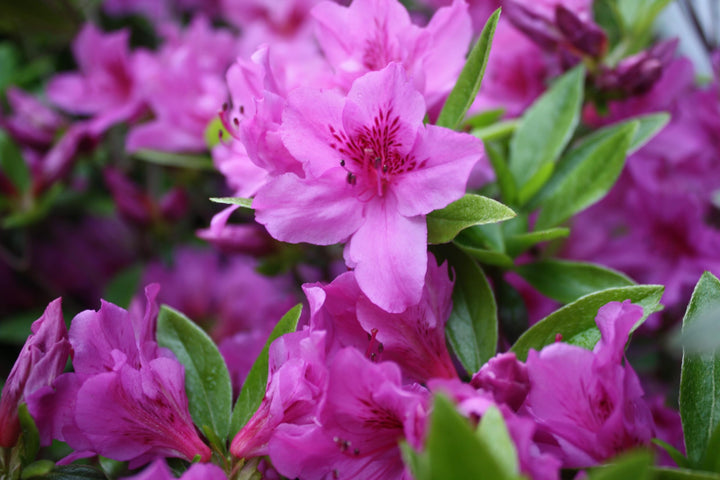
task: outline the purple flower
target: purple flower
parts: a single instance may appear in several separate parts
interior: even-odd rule
[[[204,462],[209,459],[211,452],[198,435],[190,417],[184,383],[184,368],[169,351],[160,348],[155,341],[155,327],[157,286],[149,286],[146,291],[147,305],[144,315],[135,308],[130,312],[104,301],[99,311],[83,311],[73,319],[70,330],[70,342],[73,348],[74,373],[62,374],[51,387],[44,387],[28,398],[28,406],[38,425],[44,446],[54,438],[66,442],[76,451],[74,458],[96,454],[122,461],[130,461],[131,469],[157,457],[180,457],[190,461],[198,454]]]
[[[456,378],[457,374],[446,345],[444,327],[451,310],[452,282],[448,278],[447,264],[438,266],[433,256],[428,254],[428,269],[420,302],[401,313],[394,314],[384,311],[371,302],[360,290],[351,271],[339,276],[329,285],[305,285],[304,289],[309,300],[311,309],[311,327],[326,330],[329,335],[328,348],[331,354],[347,346],[352,346],[362,351],[373,361],[393,361],[400,367],[406,379],[423,383],[432,378]]]
[[[337,352],[330,366],[326,396],[319,408],[316,422],[299,425],[288,424],[280,425],[270,442],[270,457],[278,472],[289,478],[359,478],[410,479],[402,460],[398,443],[402,438],[415,448],[420,448],[424,434],[427,415],[427,391],[420,389],[404,389],[401,385],[401,372],[393,362],[372,363],[357,350],[350,347]]]
[[[288,173],[275,178],[259,191],[253,203],[258,221],[266,226],[271,235],[279,240],[327,245],[347,241],[344,254],[346,263],[354,269],[358,285],[371,301],[387,311],[398,312],[419,302],[426,270],[427,214],[463,196],[470,171],[482,153],[481,143],[474,137],[431,125],[423,126],[425,108],[422,96],[414,88],[400,65],[392,64],[379,72],[370,72],[356,81],[346,99],[335,92],[298,89],[291,92],[281,128],[283,142],[292,155],[303,163],[307,178]]]
[[[127,140],[127,150],[132,151],[140,149],[153,149],[172,152],[191,151],[203,151],[207,148],[204,136],[207,126],[216,115],[226,96],[223,75],[237,53],[236,41],[228,30],[213,29],[207,19],[197,16],[184,32],[171,24],[164,25],[164,43],[158,52],[142,51],[135,54],[134,71],[142,94],[155,116],[153,120],[136,126],[130,130]]]
[[[48,305],[43,315],[32,324],[31,334],[26,341],[11,371],[3,388],[0,398],[0,447],[10,448],[16,443],[20,433],[20,425],[17,413],[18,406],[25,402],[26,398],[41,388],[51,384],[64,369],[70,352],[70,344],[67,337],[67,332],[61,311],[61,299],[57,298]]]
[[[98,135],[115,123],[129,120],[139,114],[143,107],[138,83],[133,70],[133,59],[128,51],[129,31],[123,31],[106,34],[91,24],[87,23],[73,43],[73,52],[80,71],[76,73],[64,73],[56,75],[48,85],[47,92],[50,100],[65,111],[76,114],[93,116],[92,131]]]
[[[596,318],[602,337],[592,351],[559,342],[546,347],[540,352],[530,350],[526,365],[531,387],[524,406],[532,417],[557,443],[564,467],[574,468],[592,466],[635,446],[648,444],[654,433],[653,419],[648,405],[643,398],[643,391],[638,378],[631,366],[622,364],[625,346],[630,330],[642,316],[642,308],[627,301],[623,303],[611,302],[600,309]]]
[[[418,90],[423,93],[430,111],[443,100],[452,88],[463,65],[472,34],[471,22],[465,1],[455,0],[450,7],[439,9],[424,29],[414,25],[405,7],[396,0],[354,0],[348,8],[329,1],[321,2],[312,12],[317,24],[316,35],[326,57],[336,72],[336,80],[344,90],[348,90],[355,80],[368,72],[381,70],[391,63],[398,63],[402,65]]]
[[[317,408],[326,391],[328,374],[325,362],[325,332],[304,330],[282,336],[272,343],[269,352],[269,369],[266,393],[259,408],[246,424],[233,439],[230,446],[230,452],[237,457],[244,458],[268,454],[268,443],[276,434],[278,425],[286,423],[296,425],[311,424],[314,420]]]
[[[227,480],[225,473],[221,468],[213,464],[204,464],[198,463],[190,466],[188,470],[179,477],[182,480]],[[175,480],[175,477],[163,459],[156,460],[139,473],[131,477],[122,477],[126,480]]]
[[[514,353],[507,353],[499,354],[492,358],[472,377],[471,384],[474,388],[486,391],[492,395],[495,401],[500,404],[506,404],[514,411],[518,411],[524,402],[530,387],[527,368],[522,362],[518,361]]]

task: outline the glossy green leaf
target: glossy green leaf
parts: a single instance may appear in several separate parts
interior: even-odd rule
[[[684,352],[682,363],[679,403],[688,458],[692,466],[700,465],[712,435],[720,423],[720,352],[713,352],[702,354],[695,354]],[[683,320],[683,331],[707,317],[714,318],[720,323],[720,281],[709,272],[705,272],[700,279],[695,288]]]
[[[678,466],[682,468],[689,468],[689,463],[686,457],[678,450],[673,446],[666,442],[658,438],[652,438],[652,443],[666,452],[676,464]]]
[[[445,248],[443,253],[447,259],[454,274],[455,283],[452,297],[453,303],[453,309],[446,326],[446,334],[449,342],[458,358],[467,372],[471,374],[477,372],[483,364],[495,354],[497,345],[498,332],[497,308],[492,290],[481,268],[470,257],[454,248]]]
[[[107,480],[107,478],[102,471],[94,467],[87,465],[65,465],[63,466],[58,466],[52,471],[41,477],[29,477],[29,480],[41,479],[44,480]]]
[[[550,229],[524,233],[509,236],[505,239],[506,247],[509,255],[516,257],[521,253],[538,244],[551,241],[558,239],[565,238],[569,235],[571,229],[564,227],[557,227]]]
[[[489,408],[484,412],[476,431],[476,435],[480,438],[490,451],[493,457],[504,474],[509,477],[514,477],[520,475],[519,461],[515,445],[510,435],[502,415],[498,408],[493,406]]]
[[[654,477],[651,469],[653,462],[653,457],[651,453],[643,450],[626,453],[606,464],[591,470],[588,476],[590,480],[648,480]]]
[[[183,168],[195,170],[216,170],[211,158],[207,156],[166,152],[154,150],[139,150],[133,154],[134,158],[158,165]]]
[[[15,47],[9,42],[2,42],[0,45],[0,96],[4,93],[5,89],[13,83],[13,78],[20,62],[18,53]]]
[[[469,133],[484,141],[496,140],[510,136],[516,129],[518,124],[518,120],[507,120],[483,127],[474,129]]]
[[[633,137],[628,150],[628,155],[634,153],[645,145],[661,130],[665,127],[670,120],[670,114],[663,112],[660,113],[652,114],[636,117],[631,120],[640,123]]]
[[[562,303],[570,303],[585,295],[610,288],[634,285],[633,281],[622,273],[596,264],[553,259],[528,263],[518,266],[516,270],[524,279],[544,295]]]
[[[470,426],[469,421],[458,413],[451,401],[442,395],[436,395],[434,399],[433,410],[430,420],[430,426],[424,454],[429,458],[430,479],[435,480],[484,478],[496,480],[518,479],[517,475],[508,474],[503,466],[502,461],[497,458],[495,452],[481,435],[477,435]],[[507,453],[503,453],[502,457],[507,457]]]
[[[488,19],[461,72],[455,85],[448,96],[436,122],[437,125],[453,129],[457,129],[463,121],[468,110],[474,101],[481,85],[490,52],[492,41],[500,14],[499,8]]]
[[[21,477],[23,480],[26,479],[38,477],[43,477],[51,472],[55,468],[55,464],[53,461],[45,459],[41,459],[30,464],[23,468]]]
[[[251,209],[252,200],[251,198],[235,197],[211,197],[210,201],[217,203],[225,204],[238,205],[244,208]]]
[[[517,193],[517,188],[515,180],[512,173],[509,168],[507,161],[501,149],[496,143],[490,141],[484,143],[486,154],[495,173],[496,179],[500,192],[503,201],[510,204],[515,204]]]
[[[481,248],[485,248],[503,253],[505,249],[503,234],[503,230],[499,224],[494,224],[478,225],[470,227],[464,230],[456,237],[454,241],[468,247]]]
[[[34,420],[28,410],[27,404],[23,403],[18,407],[18,417],[21,429],[21,459],[23,466],[32,463],[36,458],[38,454],[40,446],[40,437],[39,432]]]
[[[21,192],[27,191],[31,185],[31,178],[30,171],[21,151],[13,141],[4,131],[0,130],[0,172],[9,179],[16,188]]]
[[[287,312],[280,320],[274,328],[263,349],[251,368],[245,380],[239,397],[233,409],[230,427],[231,437],[234,437],[237,433],[247,422],[260,405],[265,394],[268,378],[269,356],[269,349],[272,342],[282,335],[295,331],[302,311],[302,305],[298,304]]]
[[[511,141],[509,167],[517,183],[519,190],[518,202],[522,205],[535,194],[550,177],[555,163],[570,140],[579,120],[583,96],[585,71],[582,67],[576,67],[555,81],[548,91],[543,94],[524,114]]]
[[[228,436],[232,401],[232,389],[230,377],[226,364],[216,345],[202,329],[181,313],[163,304],[159,312],[157,326],[157,338],[160,345],[171,350],[185,367],[185,380],[190,412],[194,422],[203,431],[211,430],[219,444],[214,444],[223,452],[225,448],[225,440]]]
[[[680,468],[654,467],[652,470],[655,480],[720,480],[720,474]]]
[[[602,199],[613,186],[620,174],[625,163],[626,155],[630,142],[638,127],[638,123],[630,123],[619,127],[610,135],[584,142],[567,154],[559,163],[556,175],[548,185],[548,189],[543,194],[540,213],[534,227],[540,230],[556,226],[572,216]]]
[[[499,222],[516,216],[513,210],[499,202],[484,196],[472,194],[467,194],[443,209],[434,211],[427,215],[428,243],[433,244],[447,243],[453,240],[459,232],[468,227],[478,225]]]
[[[592,348],[600,337],[595,321],[599,308],[608,303],[614,301],[620,302],[628,300],[643,307],[644,313],[642,318],[635,326],[633,330],[639,326],[650,314],[661,309],[659,302],[665,287],[660,285],[639,285],[623,287],[612,288],[584,296],[554,312],[534,325],[520,337],[511,349],[524,362],[530,349],[540,350],[545,346],[555,342],[557,333],[561,335],[564,342],[581,346],[585,348]]]
[[[486,110],[472,116],[467,119],[466,125],[472,129],[477,128],[481,128],[489,126],[499,121],[503,117],[505,110],[501,108],[498,109]]]

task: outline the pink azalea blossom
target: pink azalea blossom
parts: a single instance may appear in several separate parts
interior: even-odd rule
[[[327,391],[318,413],[316,422],[302,425],[285,424],[279,426],[270,443],[270,457],[278,472],[289,478],[335,478],[358,479],[363,478],[412,479],[402,460],[398,443],[402,438],[415,448],[420,448],[424,436],[427,413],[427,392],[419,389],[404,389],[401,385],[401,372],[393,362],[372,363],[354,348],[349,347],[337,353],[329,367]]]
[[[144,315],[135,308],[130,312],[104,301],[99,311],[83,311],[73,319],[69,334],[72,347],[74,372],[61,375],[52,386],[39,389],[28,400],[28,406],[38,425],[43,446],[55,439],[67,442],[75,451],[74,458],[96,454],[122,461],[130,461],[130,467],[139,466],[158,456],[180,457],[190,461],[198,454],[204,462],[210,458],[210,450],[199,437],[190,417],[184,382],[184,368],[169,351],[160,348],[155,341],[155,327],[157,286],[149,286],[146,291],[147,305]]]
[[[320,331],[305,330],[284,335],[272,343],[269,352],[269,369],[266,393],[259,408],[232,440],[229,451],[237,457],[244,458],[268,454],[268,444],[278,431],[278,426],[282,424],[304,425],[314,422],[317,408],[327,389],[327,367],[325,363],[325,333]]]
[[[49,304],[42,316],[33,323],[31,328],[32,332],[26,341],[2,389],[2,393],[0,397],[0,447],[10,448],[15,444],[20,434],[20,425],[16,410],[26,399],[36,391],[51,384],[64,369],[70,352],[70,344],[67,337],[67,332],[63,318],[60,297]]]
[[[80,72],[58,74],[52,79],[47,88],[47,94],[52,102],[69,113],[92,116],[91,130],[96,134],[100,134],[115,123],[130,120],[142,111],[143,105],[139,84],[133,70],[134,59],[128,51],[129,31],[122,31],[105,34],[92,24],[87,23],[73,43],[73,52]]]
[[[643,391],[636,374],[630,365],[623,365],[624,350],[630,330],[642,316],[642,308],[627,301],[623,303],[611,302],[600,309],[596,318],[602,337],[592,351],[559,342],[546,347],[540,352],[531,349],[526,363],[530,386],[525,406],[532,417],[557,443],[564,467],[573,468],[595,465],[635,446],[646,445],[654,435],[654,426],[650,409],[643,397]]]
[[[208,20],[198,15],[184,31],[171,24],[164,25],[164,42],[159,52],[141,51],[136,53],[135,72],[143,97],[155,115],[153,120],[136,126],[130,130],[127,140],[127,150],[152,149],[175,152],[188,151],[203,151],[207,148],[204,135],[208,124],[216,115],[226,96],[223,75],[237,53],[236,40],[228,30],[213,29]]]
[[[388,64],[396,62],[403,66],[417,89],[424,95],[429,110],[433,110],[451,90],[465,62],[465,55],[470,45],[472,30],[466,3],[461,0],[455,0],[451,6],[439,9],[424,29],[414,25],[405,7],[398,0],[354,0],[348,8],[329,1],[322,2],[312,11],[317,24],[316,35],[328,61],[335,68],[336,80],[344,90],[350,89],[353,81],[370,71],[383,70]]]
[[[395,314],[384,311],[371,302],[360,290],[352,272],[344,273],[328,285],[314,284],[303,286],[311,306],[311,327],[326,330],[330,336],[328,347],[331,354],[347,346],[353,346],[366,354],[373,361],[392,361],[398,365],[407,379],[424,383],[433,378],[456,378],[457,374],[446,345],[445,334],[445,324],[452,308],[451,298],[453,285],[448,276],[447,265],[438,266],[432,255],[428,255],[428,269],[420,302],[401,313]]]
[[[362,291],[373,303],[390,312],[399,312],[420,301],[426,268],[427,229],[425,215],[462,197],[471,168],[481,156],[481,142],[472,136],[431,125],[423,126],[425,107],[421,94],[415,90],[399,64],[393,64],[378,72],[370,72],[356,81],[346,98],[331,91],[297,89],[291,92],[281,128],[283,142],[293,156],[303,163],[307,178],[288,173],[277,177],[260,190],[253,203],[257,221],[264,224],[273,237],[286,242],[306,242],[325,245],[348,241],[344,252],[346,264],[355,270],[356,279]]]
[[[197,463],[190,466],[190,468],[179,477],[182,480],[227,480],[225,473],[221,468],[213,464],[207,464]],[[126,480],[174,480],[176,479],[164,459],[159,459],[154,461],[148,466],[136,475],[129,477],[122,477]]]

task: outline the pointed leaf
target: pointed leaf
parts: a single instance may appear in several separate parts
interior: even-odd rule
[[[589,475],[589,480],[625,480],[629,479],[638,480],[648,480],[654,477],[651,469],[653,458],[650,452],[643,450],[634,452],[626,453],[615,459],[609,463],[593,469]]]
[[[645,321],[646,317],[661,308],[659,302],[665,287],[659,285],[639,285],[626,287],[612,288],[587,295],[559,309],[534,325],[521,336],[511,349],[524,362],[531,347],[539,352],[544,346],[555,343],[557,334],[561,335],[564,342],[581,346],[585,348],[593,348],[595,344],[601,337],[595,322],[595,318],[600,307],[612,301],[620,302],[628,300],[643,307],[644,312],[642,318],[635,326],[633,330]]]
[[[455,130],[463,121],[468,110],[474,101],[481,85],[490,52],[492,41],[500,14],[499,8],[488,19],[460,74],[456,83],[449,95],[435,124]]]
[[[453,309],[446,327],[446,334],[449,342],[458,358],[468,373],[476,373],[484,363],[495,355],[498,335],[497,306],[490,286],[481,268],[470,257],[454,248],[448,248],[443,251],[454,273],[455,283],[452,297],[453,303]]]
[[[555,81],[548,91],[541,96],[524,114],[510,144],[510,156],[509,167],[520,189],[518,201],[522,204],[532,197],[548,179],[560,154],[568,143],[579,121],[583,96],[585,71],[582,67],[576,67]]]
[[[535,229],[545,229],[557,225],[603,198],[614,184],[622,171],[630,143],[638,127],[638,123],[633,122],[617,127],[610,135],[594,138],[582,143],[568,153],[559,163],[556,174],[542,194],[540,214],[535,225]]]
[[[27,191],[30,187],[31,183],[31,176],[29,168],[22,153],[11,137],[0,129],[0,174],[8,178],[18,191],[23,192]]]
[[[703,459],[710,439],[720,423],[720,352],[714,352],[699,354],[684,352],[682,362],[679,403],[688,459],[693,466],[698,467]],[[720,280],[709,272],[705,272],[700,279],[695,288],[683,320],[683,331],[708,317],[714,318],[720,323]]]
[[[210,201],[217,203],[226,204],[240,205],[241,207],[251,209],[252,200],[251,198],[235,197],[211,197]]]
[[[485,152],[495,173],[496,179],[500,192],[503,201],[510,204],[515,204],[517,193],[517,185],[512,173],[509,168],[506,157],[503,153],[501,148],[493,141],[484,142]]]
[[[427,215],[428,243],[433,244],[447,243],[453,240],[458,233],[464,229],[471,226],[499,222],[516,216],[513,210],[499,202],[484,196],[472,194],[466,194],[465,196],[442,209],[434,211]]]
[[[458,413],[451,401],[442,395],[435,395],[434,402],[425,454],[429,459],[432,480],[462,479],[484,478],[496,480],[516,479],[517,476],[506,473],[495,453],[485,440],[474,433],[470,426],[469,421]]]
[[[202,430],[210,429],[214,434],[216,440],[220,439],[220,445],[214,445],[224,451],[229,431],[229,424],[232,401],[232,390],[230,376],[225,362],[216,345],[204,331],[183,314],[163,304],[159,312],[157,326],[157,338],[160,345],[171,350],[185,367],[185,380],[190,412],[194,422]]]
[[[654,467],[652,470],[655,480],[720,480],[720,475],[715,473],[692,470],[680,468]]]
[[[570,233],[570,229],[562,227],[548,229],[513,235],[506,238],[506,247],[509,254],[514,257],[534,246],[540,243],[546,242],[562,238],[566,238]]]
[[[24,403],[19,406],[17,413],[21,428],[21,440],[22,444],[21,455],[22,464],[27,465],[35,460],[39,451],[40,445],[40,438],[38,430],[34,420],[28,410],[27,404]]]
[[[520,474],[519,465],[519,461],[516,448],[513,442],[503,417],[498,408],[493,406],[484,412],[475,434],[485,443],[505,475],[510,476],[516,476]]]
[[[653,438],[651,441],[653,444],[664,450],[679,467],[684,468],[689,468],[689,463],[686,457],[678,450],[673,446],[666,442],[658,438]]]
[[[529,263],[518,266],[516,271],[529,283],[544,295],[562,303],[570,303],[585,295],[608,288],[629,286],[635,284],[632,280],[620,272],[591,263],[577,262],[562,260],[542,260],[535,262]]]
[[[263,349],[250,370],[242,387],[241,393],[233,409],[230,429],[231,439],[247,422],[260,405],[265,394],[268,378],[269,358],[269,348],[273,341],[284,334],[295,331],[302,311],[302,305],[298,304],[287,312],[280,320],[274,328]]]

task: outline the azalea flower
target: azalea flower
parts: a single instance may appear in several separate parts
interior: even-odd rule
[[[73,319],[69,334],[72,347],[74,372],[60,375],[51,387],[45,387],[35,392],[28,400],[29,410],[38,425],[42,444],[48,446],[53,438],[67,442],[75,451],[65,462],[97,454],[121,461],[129,461],[132,469],[158,456],[180,457],[190,461],[197,455],[204,461],[209,460],[211,453],[196,431],[189,413],[184,381],[184,368],[169,351],[159,347],[155,340],[155,329],[157,284],[146,288],[147,304],[144,314],[138,311],[130,312],[104,301],[99,311],[83,311]]]
[[[20,425],[17,413],[18,408],[25,400],[29,396],[41,388],[51,384],[64,369],[70,352],[70,344],[67,337],[67,332],[63,318],[61,306],[61,299],[58,298],[49,304],[41,317],[34,322],[31,327],[32,332],[26,341],[2,389],[2,393],[0,397],[0,447],[10,448],[16,443],[20,433]]]
[[[291,154],[303,163],[306,179],[290,173],[275,178],[259,191],[253,203],[257,221],[264,224],[273,237],[286,242],[306,242],[323,245],[347,242],[344,253],[346,264],[354,269],[358,285],[373,303],[390,312],[399,312],[420,301],[426,268],[427,229],[425,215],[462,197],[470,171],[482,154],[482,143],[475,137],[432,125],[424,126],[425,106],[422,95],[414,88],[401,65],[393,63],[379,72],[370,72],[356,81],[346,97],[331,91],[296,89],[290,93],[280,132],[283,142]]]

